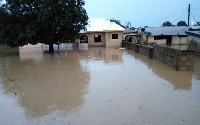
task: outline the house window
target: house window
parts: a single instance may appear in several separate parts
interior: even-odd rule
[[[112,39],[118,39],[118,34],[112,34]]]
[[[94,35],[94,42],[101,42],[101,35]]]

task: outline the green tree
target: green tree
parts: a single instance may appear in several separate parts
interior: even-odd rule
[[[88,17],[86,11],[83,7],[85,3],[83,0],[26,0],[7,0],[5,5],[0,7],[2,14],[1,16],[4,16],[4,18],[0,18],[0,24],[4,23],[0,32],[1,36],[0,36],[3,41],[9,46],[14,47],[22,46],[28,44],[28,43],[32,44],[43,43],[49,45],[49,52],[54,52],[53,45],[57,43],[58,41],[63,42],[73,41],[79,37],[79,31],[84,28],[87,24]]]
[[[187,25],[185,21],[179,21],[177,24],[177,26],[187,26]]]
[[[111,20],[110,18],[110,22],[114,22],[122,27],[124,27],[121,23],[121,21],[120,20],[116,20],[112,18]]]
[[[200,26],[200,22],[196,22],[196,25],[194,26]]]
[[[173,26],[170,21],[167,21],[163,23],[162,26]]]

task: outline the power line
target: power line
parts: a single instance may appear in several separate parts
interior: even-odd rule
[[[173,15],[171,15],[168,17],[164,17],[160,20],[155,22],[156,23],[152,23],[153,25],[157,25],[159,23],[160,25],[161,21],[160,23],[161,20],[165,21],[168,21],[173,20],[171,19],[177,17],[178,14],[182,14],[181,16],[181,17],[188,12],[186,10],[188,9],[184,8],[180,10],[176,13],[173,13]],[[185,13],[184,14],[183,14],[181,13]],[[187,12],[185,12],[185,11],[186,11]]]
[[[191,14],[193,18],[195,21],[196,22],[198,22],[194,16],[192,12],[191,13]]]

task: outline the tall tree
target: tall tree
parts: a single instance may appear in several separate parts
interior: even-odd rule
[[[122,27],[124,27],[121,23],[121,21],[120,20],[116,20],[112,18],[111,20],[110,18],[110,22],[114,22]]]
[[[170,21],[167,21],[163,23],[162,26],[173,26]]]
[[[1,37],[5,43],[9,46],[14,47],[26,45],[27,43],[34,44],[40,43],[49,44],[49,52],[54,52],[53,45],[59,41],[62,42],[73,41],[80,36],[78,34],[81,29],[83,29],[87,23],[88,17],[86,11],[83,7],[85,3],[83,0],[13,0],[7,0],[5,5],[1,7],[4,18],[0,18],[0,24],[5,22],[3,29],[0,31]]]
[[[185,21],[179,21],[177,24],[177,26],[187,26],[187,25]]]

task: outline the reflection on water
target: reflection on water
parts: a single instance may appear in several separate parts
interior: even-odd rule
[[[77,108],[83,104],[84,100],[83,96],[87,91],[87,85],[89,81],[90,77],[86,70],[83,70],[79,62],[79,53],[81,53],[83,59],[88,58],[92,60],[103,60],[106,62],[118,61],[122,61],[122,51],[117,49],[107,49],[103,47],[97,48],[92,48],[87,51],[64,51],[58,54],[50,54],[44,53],[39,44],[38,46],[34,47],[27,46],[20,49],[20,57],[17,56],[5,58],[1,58],[1,62],[4,66],[1,69],[1,74],[3,81],[4,85],[4,89],[9,93],[16,94],[20,99],[20,105],[26,109],[26,114],[29,116],[36,117],[46,115],[51,113],[56,110],[60,110],[69,111],[73,109]],[[8,76],[12,77],[13,81],[7,81]]]
[[[81,51],[80,55],[81,54],[84,58],[85,56],[87,60],[102,60],[106,63],[121,63],[123,62],[122,57],[122,50],[113,48],[97,47],[93,47],[91,48],[90,48],[86,51]]]
[[[200,56],[196,56],[194,64],[194,77],[198,80],[200,80]]]
[[[31,125],[40,124],[44,125],[55,124],[61,125],[66,124],[79,124],[94,125],[107,124],[111,125],[122,124],[163,125],[174,124],[199,125],[200,121],[200,72],[200,58],[196,56],[194,71],[190,72],[177,71],[173,68],[158,61],[149,58],[141,54],[128,50],[121,50],[113,48],[98,47],[94,47],[86,49],[75,49],[68,51],[63,51],[52,54],[43,53],[42,46],[32,48],[20,48],[20,56],[16,56],[0,57],[0,118],[1,124],[11,124],[20,125],[33,124]],[[13,81],[7,80],[10,75]]]
[[[187,50],[187,45],[162,45],[160,46],[165,46],[170,47],[176,49],[183,50]]]
[[[44,54],[39,51],[38,52],[38,48],[26,49],[25,48],[20,50],[20,57],[16,57],[1,59],[1,63],[5,65],[2,68],[1,77],[2,75],[4,85],[4,89],[9,93],[17,94],[18,98],[19,96],[20,105],[26,109],[26,115],[30,116],[35,117],[46,115],[52,113],[53,111],[60,110],[69,111],[77,108],[83,104],[84,100],[83,96],[87,91],[87,85],[90,78],[87,72],[82,70],[80,65],[79,60],[77,55],[73,53],[67,56],[64,54],[59,55],[57,54]],[[7,79],[8,75],[12,77],[13,81],[8,81]]]
[[[179,71],[179,72],[174,69],[174,68],[167,65],[159,61],[152,59],[150,59],[145,56],[141,54],[136,53],[129,51],[129,53],[133,55],[136,59],[142,60],[145,64],[147,64],[150,69],[152,69],[153,72],[160,77],[165,79],[174,85],[174,89],[191,89],[192,83],[192,78],[193,72],[191,71]],[[198,65],[198,63],[194,64],[197,65]]]

